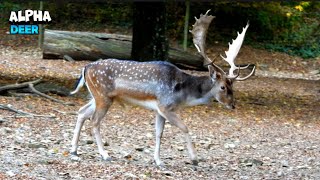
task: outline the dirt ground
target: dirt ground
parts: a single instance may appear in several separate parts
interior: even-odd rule
[[[155,114],[151,111],[131,106],[123,107],[118,104],[114,104],[108,113],[102,125],[102,135],[107,149],[113,158],[112,162],[104,162],[98,153],[91,131],[90,121],[87,121],[81,134],[79,152],[81,160],[70,159],[69,150],[76,119],[75,113],[88,100],[85,90],[73,97],[61,97],[53,94],[49,95],[67,102],[74,102],[75,106],[63,105],[41,97],[24,93],[19,96],[0,96],[0,104],[5,104],[20,110],[40,115],[49,115],[53,117],[26,117],[0,108],[0,179],[320,179],[320,80],[319,69],[320,59],[304,60],[284,54],[255,49],[246,46],[242,49],[237,62],[242,63],[254,63],[258,66],[255,76],[246,81],[235,83],[236,110],[228,110],[214,101],[209,105],[184,109],[178,112],[189,128],[200,159],[199,166],[195,167],[190,163],[182,133],[175,127],[167,123],[165,129],[161,147],[161,157],[166,165],[166,169],[157,168],[153,163],[154,141],[154,122]],[[60,84],[71,90],[82,68],[88,61],[70,62],[59,60],[41,60],[41,51],[28,47],[18,48],[2,45],[0,52],[0,84],[16,83],[39,78]],[[209,52],[212,57],[219,53],[223,52],[223,48],[211,47]],[[204,72],[188,72],[195,74],[207,74]]]

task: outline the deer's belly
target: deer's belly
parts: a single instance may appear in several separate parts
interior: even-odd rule
[[[135,99],[133,98],[125,97],[120,99],[122,100],[129,103],[136,105],[141,106],[145,108],[153,110],[157,110],[159,109],[158,107],[158,103],[155,99],[153,100],[148,99],[148,100]]]

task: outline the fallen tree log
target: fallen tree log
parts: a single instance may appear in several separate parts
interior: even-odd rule
[[[130,59],[131,53],[132,40],[132,36],[123,35],[115,34],[97,33],[87,32],[74,32],[66,31],[50,30],[46,29],[44,34],[43,55],[43,59],[63,59],[66,55],[70,57],[74,60],[93,60],[110,58],[125,59]],[[169,57],[168,61],[184,69],[191,69],[204,70],[203,64],[203,60],[201,56],[192,54],[179,49],[169,48]]]

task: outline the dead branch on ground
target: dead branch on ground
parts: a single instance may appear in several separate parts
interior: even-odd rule
[[[40,96],[44,97],[53,101],[56,102],[66,105],[75,105],[72,103],[68,102],[64,102],[60,100],[47,95],[39,91],[34,88],[33,84],[29,84],[29,89],[34,93],[39,95]]]
[[[29,86],[29,84],[36,84],[40,83],[42,79],[41,78],[33,81],[30,81],[18,84],[13,84],[2,86],[0,88],[0,92],[5,91],[16,89],[18,89],[25,88]]]
[[[33,81],[30,81],[18,84],[13,84],[2,86],[0,88],[0,92],[5,91],[12,90],[16,89],[27,88],[33,93],[46,98],[58,103],[65,105],[75,105],[72,103],[68,102],[64,102],[58,99],[54,98],[39,91],[34,88],[34,85],[40,83],[42,79],[41,78]]]
[[[55,116],[53,115],[42,115],[30,113],[20,110],[14,108],[9,105],[0,104],[0,109],[2,109],[14,112],[21,115],[21,116],[36,117],[42,117],[55,118]]]
[[[53,111],[55,111],[64,115],[76,115],[79,113],[75,112],[69,112],[61,111],[57,109],[53,109]]]

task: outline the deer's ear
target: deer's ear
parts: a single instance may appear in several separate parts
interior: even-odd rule
[[[218,69],[215,69],[215,67],[211,65],[208,65],[209,75],[213,80],[220,79],[221,78],[221,74],[216,70]]]

